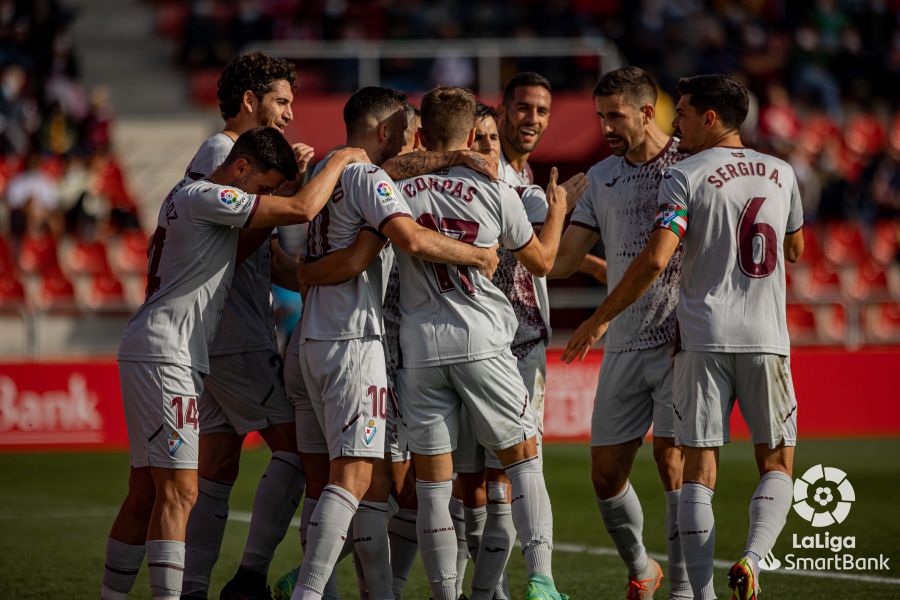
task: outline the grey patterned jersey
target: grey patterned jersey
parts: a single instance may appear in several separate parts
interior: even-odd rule
[[[400,367],[402,362],[400,352],[400,324],[401,320],[400,307],[400,287],[398,262],[395,256],[391,260],[391,267],[387,281],[386,289],[383,304],[383,313],[384,331],[382,340],[384,345],[388,379],[389,385],[394,386],[397,371]]]
[[[329,201],[308,226],[307,259],[314,260],[336,250],[349,247],[362,229],[368,229],[382,236],[381,230],[392,218],[409,218],[409,210],[390,177],[380,168],[373,164],[350,164],[344,169]],[[301,339],[343,340],[369,336],[382,336],[382,306],[391,253],[387,247],[359,276],[340,284],[312,287],[306,299],[301,320]]]
[[[521,171],[517,171],[507,159],[501,149],[499,158],[498,173],[500,180],[507,183],[514,188],[525,187],[533,184],[533,175],[530,168],[526,162],[526,167]]]
[[[659,211],[655,226],[672,231],[681,238],[684,249],[683,269],[677,313],[682,345],[686,350],[713,352],[789,354],[789,340],[786,322],[786,289],[783,245],[786,233],[797,232],[803,225],[801,201],[796,178],[791,167],[780,159],[746,148],[714,147],[687,158],[666,170],[659,192]]]
[[[209,348],[209,355],[215,356],[262,350],[278,351],[275,336],[275,321],[271,298],[271,243],[266,241],[236,268],[218,331]],[[225,161],[234,144],[230,137],[222,133],[217,133],[204,142],[192,160],[186,172],[186,178],[194,180],[207,177]]]
[[[145,302],[127,325],[120,344],[118,355],[119,360],[159,362],[185,365],[207,374],[209,370],[208,345],[216,331],[234,270],[239,228],[248,224],[259,199],[235,188],[217,185],[205,180],[187,184],[171,192],[160,208],[157,228],[152,238],[148,264],[148,280]]]
[[[610,290],[618,285],[630,263],[642,250],[649,239],[657,213],[659,188],[664,169],[682,159],[684,155],[678,152],[677,139],[673,138],[655,159],[636,165],[622,157],[610,156],[592,167],[588,172],[588,187],[575,209],[571,219],[571,225],[582,226],[600,234],[606,247],[608,267],[608,285]],[[673,341],[675,337],[675,308],[677,304],[682,252],[679,247],[666,269],[643,296],[611,322],[605,338],[605,350],[619,352],[654,348]]]
[[[546,278],[533,276],[516,258],[508,249],[499,249],[500,263],[492,281],[509,300],[517,319],[518,324],[511,347],[512,353],[519,359],[523,358],[540,342],[550,338],[549,303]],[[516,188],[532,227],[541,227],[546,217],[548,206],[545,193],[539,186],[533,185]]]
[[[400,280],[400,338],[404,368],[426,367],[474,361],[498,355],[510,347],[517,323],[510,303],[498,288],[473,268],[432,263],[398,252]],[[513,188],[502,182],[495,182],[465,167],[454,168],[398,182],[413,214],[421,225],[467,243],[488,248],[498,243],[516,251],[531,243],[534,233],[521,201]]]

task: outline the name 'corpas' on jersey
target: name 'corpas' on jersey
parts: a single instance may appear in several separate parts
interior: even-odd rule
[[[715,170],[714,174],[708,176],[706,181],[717,188],[721,188],[727,183],[739,177],[754,176],[766,178],[774,182],[780,188],[782,187],[779,178],[779,172],[777,168],[767,169],[767,165],[763,162],[757,161],[740,160],[733,163],[726,163]],[[736,151],[731,154],[736,158],[744,158],[746,153]]]
[[[449,171],[443,170],[429,175],[417,177],[402,186],[402,190],[405,196],[410,199],[415,198],[419,192],[432,191],[464,200],[466,202],[472,202],[477,195],[476,188],[469,186],[465,186],[462,181],[444,178],[449,174]]]

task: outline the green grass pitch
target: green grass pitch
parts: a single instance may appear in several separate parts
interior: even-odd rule
[[[128,461],[126,454],[110,453],[1,455],[0,465],[0,599],[97,599],[101,577],[105,539],[117,508],[125,493]],[[797,452],[797,474],[818,463],[845,470],[855,489],[857,499],[845,523],[828,529],[831,535],[856,536],[855,556],[888,556],[892,571],[865,573],[892,581],[869,581],[803,576],[782,571],[762,576],[763,598],[900,599],[900,440],[831,440],[801,442]],[[545,470],[555,516],[555,535],[554,570],[559,588],[576,599],[624,598],[625,570],[617,556],[610,555],[611,541],[602,526],[589,481],[589,452],[586,445],[547,445]],[[714,507],[717,519],[716,558],[730,561],[739,556],[746,536],[748,499],[758,479],[749,443],[735,443],[723,449]],[[231,504],[232,515],[239,517],[229,522],[219,562],[213,573],[212,597],[216,597],[238,563],[249,526],[239,518],[251,508],[253,491],[269,457],[265,449],[245,452]],[[632,480],[645,508],[645,543],[651,552],[664,553],[663,521],[664,501],[647,444],[638,456]],[[810,557],[825,556],[825,550],[792,550],[792,534],[802,537],[817,532],[792,512],[774,552],[781,559],[791,552]],[[276,554],[269,581],[297,564],[300,554],[297,530],[292,527]],[[428,599],[422,565],[417,560],[407,588],[407,599]],[[521,554],[516,550],[509,566],[514,596],[519,598],[526,578]],[[342,597],[356,598],[354,570],[347,560],[340,568]],[[145,567],[136,582],[132,598],[150,598]],[[731,598],[725,582],[725,567],[716,570],[718,597]],[[655,597],[666,598],[666,582]],[[575,552],[575,544],[593,548]]]

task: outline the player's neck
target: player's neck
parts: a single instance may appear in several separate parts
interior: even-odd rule
[[[658,156],[671,140],[670,136],[657,127],[653,126],[647,132],[644,139],[644,143],[630,150],[625,156],[626,160],[634,164],[641,164],[649,161]]]
[[[721,134],[721,135],[712,137],[710,142],[704,149],[716,147],[741,148],[744,147],[739,130],[730,130]]]
[[[228,136],[234,141],[245,132],[257,126],[255,124],[244,119],[241,119],[239,115],[238,117],[233,117],[226,120],[222,133]]]
[[[349,147],[360,148],[366,151],[368,158],[374,164],[379,165],[384,161],[377,143],[374,142],[366,136],[356,136],[348,135],[346,139],[345,147]]]
[[[501,149],[503,155],[516,172],[520,172],[525,170],[530,153],[523,153],[516,151],[510,143],[506,139],[501,136]]]

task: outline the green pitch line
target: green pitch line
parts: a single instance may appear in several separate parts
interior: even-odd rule
[[[126,489],[128,457],[123,454],[76,454],[0,455],[0,588],[0,599],[61,598],[95,598],[99,588],[106,534]],[[900,503],[900,440],[842,441],[802,442],[797,452],[797,473],[819,463],[846,471],[858,498],[845,522],[829,530],[832,535],[856,536],[856,556],[884,554],[890,559],[891,572],[803,574],[780,572],[762,574],[763,599],[810,597],[897,599],[900,570],[900,522],[894,516]],[[579,599],[622,598],[626,574],[601,523],[589,479],[589,449],[583,445],[548,445],[545,455],[547,482],[554,508],[556,547],[553,566],[560,589]],[[756,474],[750,445],[741,442],[722,449],[721,472],[713,505],[717,518],[717,592],[721,598],[731,597],[726,587],[726,566],[741,553],[747,526],[747,503],[755,485]],[[265,450],[245,453],[231,503],[231,516],[218,565],[213,573],[212,597],[216,597],[240,560],[253,493],[269,457]],[[631,480],[645,508],[645,542],[649,552],[662,559],[666,544],[661,532],[665,506],[649,447],[640,451]],[[298,533],[292,526],[274,559],[270,580],[294,566],[300,557]],[[792,535],[809,536],[817,531],[792,512],[774,553],[782,562],[791,549]],[[415,563],[406,598],[428,598],[428,592],[420,562]],[[517,551],[510,562],[510,576],[516,598],[524,587],[526,576],[521,555]],[[339,566],[343,598],[355,598],[355,575],[351,563]],[[131,598],[150,598],[145,569],[139,577]],[[656,597],[665,598],[668,588],[665,582]],[[808,550],[810,557],[823,555],[823,550]]]

